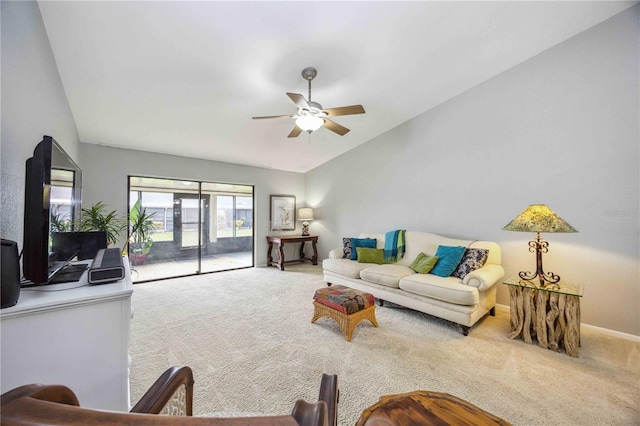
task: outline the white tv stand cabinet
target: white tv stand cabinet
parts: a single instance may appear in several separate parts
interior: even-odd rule
[[[16,306],[0,310],[1,353],[0,366],[0,383],[2,394],[21,385],[34,383],[65,385],[75,392],[82,407],[120,411],[129,411],[129,373],[128,356],[130,329],[132,284],[128,259],[124,258],[126,278],[114,283],[98,285],[87,285],[87,271],[78,282],[23,288]]]

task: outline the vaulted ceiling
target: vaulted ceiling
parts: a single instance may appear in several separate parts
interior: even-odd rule
[[[634,2],[288,2],[219,2],[157,1],[145,2],[39,1],[39,5],[58,68],[82,142],[106,145],[299,172],[306,172],[440,104],[502,72],[632,6]],[[362,104],[367,114],[337,117],[335,121],[352,130],[343,137],[324,129],[294,138],[286,138],[294,124],[292,119],[252,120],[252,116],[294,114],[297,109],[284,92],[300,93],[307,97],[307,83],[299,73],[311,65],[319,71],[313,82],[312,98],[326,107]]]

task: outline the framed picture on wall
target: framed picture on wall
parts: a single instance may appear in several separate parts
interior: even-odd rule
[[[296,200],[294,195],[271,195],[270,204],[270,212],[271,230],[275,231],[282,230],[295,230]]]

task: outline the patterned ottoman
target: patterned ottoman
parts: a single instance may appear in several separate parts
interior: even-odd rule
[[[375,300],[372,294],[352,289],[348,287],[340,285],[334,285],[330,287],[324,287],[316,291],[313,298],[314,310],[314,315],[311,321],[313,323],[318,319],[322,317],[328,317],[334,319],[339,325],[349,342],[351,341],[353,331],[360,321],[365,320],[369,320],[375,327],[379,327],[375,317]]]

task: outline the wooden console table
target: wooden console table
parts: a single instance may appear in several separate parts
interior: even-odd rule
[[[317,249],[316,247],[318,236],[286,235],[281,236],[267,236],[268,245],[267,262],[267,266],[275,266],[284,271],[284,264],[286,263],[310,261],[313,265],[317,265]],[[299,259],[285,260],[284,249],[284,245],[290,243],[300,243]],[[313,254],[312,258],[306,258],[304,254],[304,246],[307,241],[312,242]],[[273,261],[272,254],[273,245],[274,243],[278,244],[279,250],[279,258],[277,263]]]
[[[564,347],[567,354],[573,357],[578,357],[580,342],[580,299],[583,293],[583,285],[560,282],[542,287],[531,281],[523,280],[518,277],[513,277],[503,282],[510,289],[510,314],[511,330],[508,338],[513,339],[520,336],[526,343],[532,344],[532,335],[536,335],[538,346],[560,352],[560,346]]]
[[[446,393],[426,391],[415,391],[408,393],[393,395],[383,396],[378,403],[364,410],[355,426],[394,426],[429,425],[511,425],[506,421],[466,401]]]

